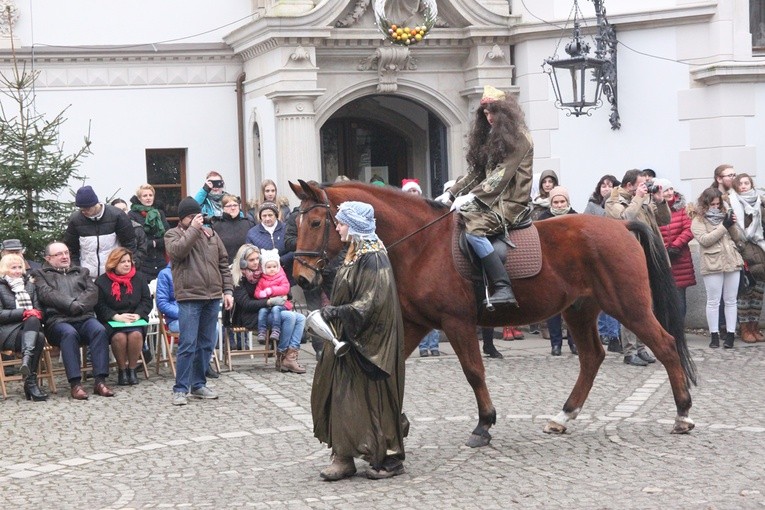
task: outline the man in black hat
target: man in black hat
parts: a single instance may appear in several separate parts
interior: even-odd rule
[[[136,251],[135,233],[130,219],[121,211],[115,207],[107,204],[101,203],[91,186],[83,186],[76,191],[75,203],[79,210],[72,213],[64,237],[64,241],[68,247],[73,264],[87,268],[94,279],[105,271],[104,267],[109,253],[115,248],[119,246],[129,249],[132,253]]]
[[[38,269],[42,267],[40,263],[26,259],[24,255],[25,253],[25,248],[19,239],[6,239],[0,245],[0,259],[7,254],[17,254],[24,258],[25,264],[25,268],[27,273],[34,269]]]
[[[179,323],[180,335],[176,366],[176,380],[173,390],[172,405],[186,405],[188,396],[201,399],[217,399],[218,395],[206,385],[205,373],[217,339],[218,316],[222,299],[226,310],[233,308],[233,284],[226,249],[221,239],[212,229],[205,227],[200,205],[190,196],[180,202],[178,208],[179,224],[165,233],[165,248],[171,260],[173,286],[179,309]]]

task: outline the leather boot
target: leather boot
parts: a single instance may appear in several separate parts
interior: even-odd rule
[[[757,341],[760,342],[765,341],[765,335],[763,335],[759,328],[759,321],[755,321],[753,322],[752,323],[752,332],[754,335]]]
[[[482,266],[494,291],[489,298],[488,301],[484,300],[484,305],[497,305],[508,304],[517,307],[518,305],[512,289],[509,277],[505,268],[497,253],[494,251],[488,255],[481,259]]]
[[[714,348],[719,348],[719,333],[711,333],[711,340],[709,346],[711,348],[716,349]]]
[[[756,343],[757,341],[756,337],[752,330],[753,330],[752,326],[756,327],[756,323],[748,322],[743,322],[740,324],[741,340],[747,343]]]
[[[322,479],[329,481],[335,481],[352,476],[356,473],[356,469],[353,457],[345,457],[333,454],[331,464],[319,473]]]
[[[32,331],[27,331],[22,334],[22,363],[19,370],[21,375],[26,378],[32,373],[37,371],[37,363],[39,363],[39,353],[35,354],[39,333]],[[41,352],[43,343],[41,343],[38,350]]]
[[[286,352],[283,357],[281,363],[280,372],[290,372],[299,374],[303,374],[307,371],[303,366],[298,363],[298,350],[289,348]]]
[[[727,332],[726,331],[724,340],[723,347],[727,349],[733,348],[734,344],[734,333],[732,332]]]
[[[117,384],[120,386],[127,386],[128,384],[126,370],[122,369],[118,369],[118,380]]]
[[[38,385],[37,378],[37,374],[33,372],[34,373],[29,374],[24,381],[24,393],[27,400],[38,401],[44,401],[48,399],[48,394],[43,391]]]
[[[137,377],[136,369],[127,368],[126,372],[127,382],[130,385],[138,385],[139,381]]]

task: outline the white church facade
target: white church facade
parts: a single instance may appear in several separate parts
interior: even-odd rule
[[[275,179],[281,194],[289,196],[288,180],[332,181],[339,174],[368,181],[376,173],[395,186],[404,178],[417,177],[428,194],[436,194],[446,180],[466,172],[463,143],[485,84],[517,94],[535,142],[535,172],[553,168],[571,192],[574,207],[581,210],[601,174],[621,176],[629,168],[652,168],[692,198],[711,182],[712,170],[722,162],[757,176],[765,159],[758,135],[765,130],[765,60],[765,9],[757,1],[606,0],[607,13],[618,37],[618,92],[621,129],[611,130],[607,105],[587,117],[569,117],[555,107],[552,88],[540,64],[569,41],[571,0],[438,0],[438,18],[425,39],[411,46],[391,45],[376,28],[372,0],[230,0],[213,3],[201,0],[115,1],[0,0],[0,7],[9,6],[13,16],[0,19],[0,70],[8,72],[12,43],[21,62],[40,73],[35,88],[37,111],[53,115],[68,107],[61,139],[73,150],[89,130],[94,152],[83,161],[81,171],[103,199],[115,195],[127,199],[141,182],[155,183],[167,204],[198,190],[210,169],[223,174],[227,190],[248,199],[258,198],[261,180]],[[585,24],[595,25],[591,1],[579,1]],[[421,6],[417,0],[387,1],[416,12]]]

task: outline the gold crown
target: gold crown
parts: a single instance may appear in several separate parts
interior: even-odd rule
[[[505,92],[498,89],[492,86],[486,85],[484,88],[484,92],[480,102],[481,105],[500,100],[505,100],[506,96]]]

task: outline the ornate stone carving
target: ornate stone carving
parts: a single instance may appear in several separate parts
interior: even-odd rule
[[[297,62],[304,61],[308,61],[310,64],[310,53],[300,44],[290,56],[290,60]]]
[[[364,14],[368,8],[370,4],[370,0],[357,0],[354,6],[353,10],[344,17],[336,22],[335,26],[339,28],[345,28],[350,26],[356,24],[359,20]]]
[[[19,17],[19,12],[15,2],[15,0],[0,0],[0,36],[9,37],[12,29]]]
[[[417,61],[410,55],[409,47],[403,46],[384,46],[378,48],[373,55],[361,60],[356,68],[361,71],[373,69],[376,65],[378,72],[379,82],[376,90],[381,93],[394,93],[397,89],[397,79],[398,75],[401,70],[415,70],[417,67]]]
[[[492,48],[485,55],[482,60],[481,65],[488,64],[493,66],[504,65],[510,65],[511,63],[506,52],[497,44],[494,44]]]

